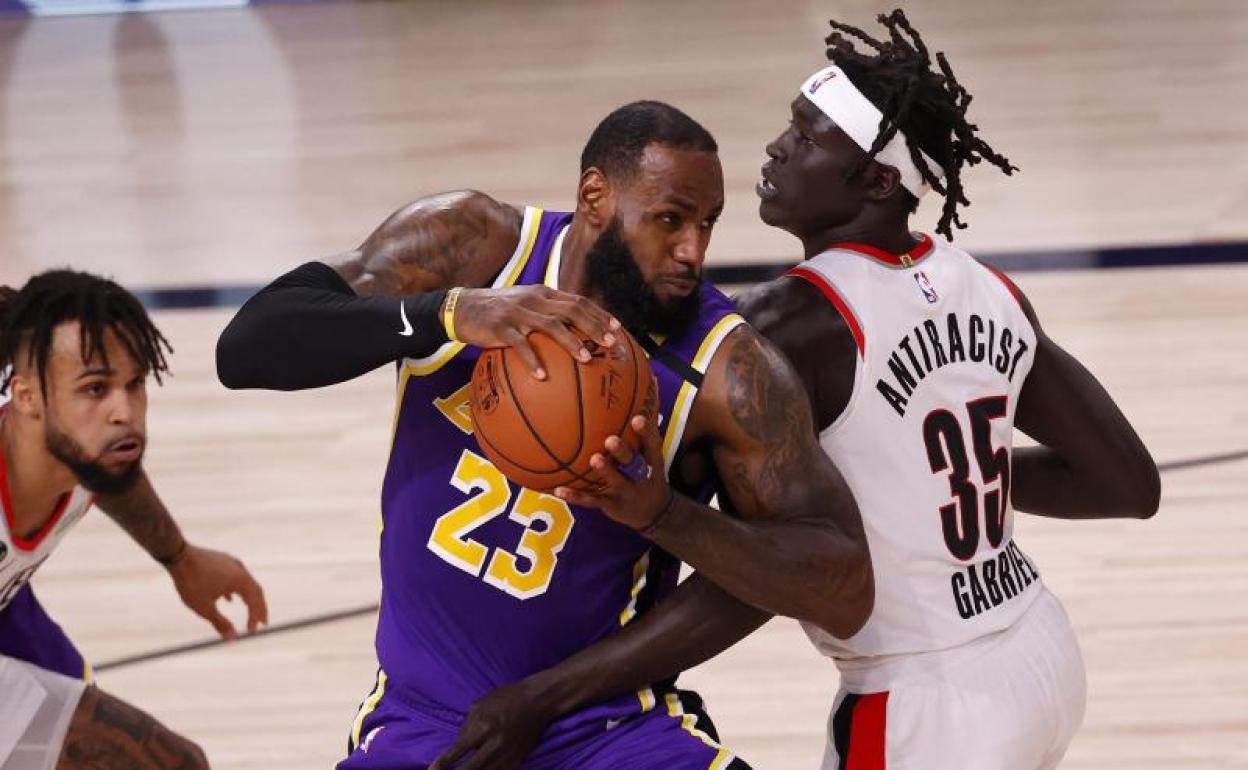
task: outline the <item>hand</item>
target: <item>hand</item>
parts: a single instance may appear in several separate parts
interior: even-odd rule
[[[575,490],[567,487],[557,487],[555,495],[572,504],[592,508],[601,508],[609,517],[634,529],[641,530],[651,525],[671,502],[671,491],[666,478],[660,439],[656,422],[639,415],[632,418],[631,425],[642,439],[641,456],[636,453],[618,436],[611,436],[606,439],[603,452],[594,454],[590,460],[598,486],[592,491]],[[628,475],[621,469],[628,469]]]
[[[187,607],[210,623],[224,639],[236,639],[237,632],[232,622],[219,612],[216,606],[217,600],[223,598],[229,601],[235,595],[241,596],[248,609],[247,633],[254,633],[260,625],[268,623],[268,612],[263,590],[240,561],[228,554],[188,544],[183,554],[168,568],[179,595]]]
[[[525,760],[539,740],[552,717],[543,707],[543,698],[530,692],[529,686],[523,681],[500,687],[479,700],[472,706],[454,743],[431,764],[429,770],[512,770]]]
[[[508,346],[513,348],[538,379],[545,379],[546,373],[538,356],[527,340],[529,332],[538,331],[545,333],[565,348],[573,356],[585,364],[591,360],[591,355],[581,339],[594,340],[609,348],[615,344],[614,331],[620,330],[620,323],[593,301],[577,295],[557,291],[545,286],[533,285],[499,289],[462,289],[454,315],[455,335],[457,339],[483,348]]]

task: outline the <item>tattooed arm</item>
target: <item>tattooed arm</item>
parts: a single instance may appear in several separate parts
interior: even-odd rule
[[[87,687],[72,717],[56,770],[206,770],[209,766],[203,750],[193,742],[170,730],[148,714],[95,687]]]
[[[210,623],[225,638],[235,638],[237,633],[232,623],[216,609],[217,599],[240,595],[248,609],[248,630],[253,633],[261,624],[268,622],[267,606],[262,589],[239,560],[225,553],[189,544],[144,473],[128,491],[111,495],[97,495],[97,505],[155,559],[166,567],[181,599],[187,607]]]
[[[483,347],[513,346],[538,377],[544,377],[539,360],[525,338],[530,331],[542,330],[584,361],[590,355],[571,328],[605,344],[613,342],[609,330],[617,327],[607,313],[589,300],[540,286],[486,289],[513,253],[521,237],[522,217],[518,211],[479,192],[458,192],[433,196],[414,202],[390,216],[357,249],[322,262],[307,263],[278,278],[248,301],[223,332],[217,347],[218,376],[227,387],[288,390],[318,387],[348,380],[395,360],[428,356],[449,339],[442,317],[451,287],[460,287],[452,329],[455,339]]]
[[[815,623],[842,639],[854,634],[865,623],[873,603],[874,589],[868,549],[859,512],[847,485],[817,441],[805,390],[784,357],[751,328],[742,326],[730,336],[715,357],[696,400],[689,430],[693,436],[708,435],[713,439],[715,463],[728,494],[742,518],[736,519],[673,492],[660,472],[638,483],[624,478],[614,466],[628,463],[633,455],[615,436],[608,440],[607,451],[591,460],[608,481],[593,495],[561,488],[557,493],[573,503],[602,508],[609,516],[636,528],[733,595],[761,609]],[[646,460],[652,468],[663,468],[658,430],[637,417],[634,427],[644,430]]]

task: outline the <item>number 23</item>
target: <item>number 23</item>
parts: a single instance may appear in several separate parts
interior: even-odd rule
[[[563,500],[522,487],[508,516],[525,527],[514,554],[502,548],[494,548],[492,556],[488,547],[468,537],[471,532],[503,513],[511,502],[512,491],[504,475],[484,458],[466,449],[462,453],[449,483],[457,489],[473,497],[437,518],[427,544],[430,550],[449,564],[481,579],[488,584],[523,601],[543,594],[549,589],[560,552],[565,546],[575,522],[569,507]],[[528,569],[521,570],[519,564],[520,555],[529,561]],[[543,521],[543,529],[534,529],[533,523]]]

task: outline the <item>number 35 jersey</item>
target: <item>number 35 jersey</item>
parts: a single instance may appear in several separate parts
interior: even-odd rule
[[[1014,517],[1010,502],[1010,461],[1015,409],[1036,350],[1036,335],[1008,281],[949,244],[926,237],[909,254],[895,255],[857,244],[840,244],[791,270],[788,275],[811,282],[838,309],[853,333],[859,353],[852,395],[842,415],[819,435],[822,445],[841,470],[859,505],[870,549],[876,586],[874,610],[865,627],[850,639],[840,640],[812,626],[805,629],[823,653],[837,658],[842,671],[873,665],[871,658],[948,649],[1013,625],[1040,592],[1039,571],[1013,540]]]
[[[470,377],[479,349],[451,341],[425,359],[401,362],[393,444],[382,491],[383,525],[381,540],[382,598],[376,644],[382,671],[378,688],[460,714],[485,693],[552,665],[619,629],[675,583],[679,564],[652,551],[650,542],[596,510],[571,507],[560,499],[512,484],[483,455],[474,436],[468,401]],[[659,385],[660,423],[666,460],[670,464],[695,397],[698,380],[726,335],[742,321],[725,295],[703,283],[698,314],[685,330],[663,341],[651,364]],[[527,208],[518,247],[493,284],[497,287],[531,284],[557,285],[562,239],[572,215]],[[654,707],[654,693],[645,691],[595,710],[603,718]]]

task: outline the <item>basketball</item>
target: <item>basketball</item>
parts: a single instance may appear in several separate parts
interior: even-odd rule
[[[472,375],[470,407],[476,438],[486,457],[508,478],[524,487],[547,493],[560,485],[583,490],[596,486],[589,458],[601,450],[607,437],[619,434],[634,451],[640,447],[640,438],[628,423],[634,415],[643,414],[652,421],[657,413],[658,390],[645,353],[631,335],[619,329],[615,345],[609,349],[587,340],[585,344],[593,356],[588,363],[581,363],[549,336],[535,332],[528,339],[548,372],[546,380],[537,380],[512,348],[494,348],[481,353]]]

